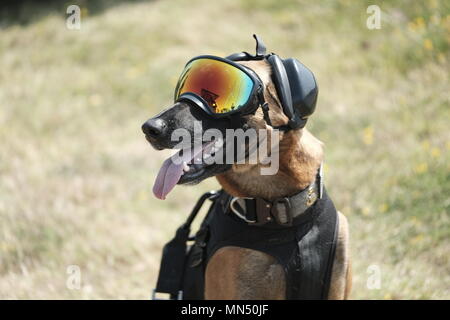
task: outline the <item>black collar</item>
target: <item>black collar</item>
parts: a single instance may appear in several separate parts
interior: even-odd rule
[[[315,180],[310,185],[301,191],[291,196],[285,197],[281,197],[271,201],[261,198],[249,198],[231,197],[229,203],[230,210],[234,215],[250,225],[261,226],[275,221],[277,225],[286,226],[291,226],[304,215],[305,211],[313,205],[317,199],[322,199],[323,187],[323,172],[321,163]]]

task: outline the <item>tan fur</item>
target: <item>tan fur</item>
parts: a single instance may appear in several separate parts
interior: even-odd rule
[[[280,154],[279,172],[274,175],[260,175],[261,164],[247,164],[233,165],[232,169],[215,177],[226,191],[233,196],[246,197],[261,197],[269,200],[283,196],[289,196],[308,186],[314,179],[323,157],[322,143],[305,129],[280,134],[279,150]],[[249,249],[234,247],[224,247],[214,254],[209,263],[206,270],[205,297],[209,299],[284,299],[286,286],[284,273],[282,267],[276,263],[274,258],[264,253]],[[348,297],[351,286],[351,274],[348,247],[348,227],[346,218],[339,212],[339,219],[340,225],[336,255],[333,267],[329,299],[343,299]],[[265,99],[269,104],[271,121],[275,125],[281,125],[287,123],[287,119],[281,110],[278,98],[270,76],[270,69],[265,61],[242,62],[257,73],[265,85]],[[252,128],[271,130],[264,121],[262,112],[259,108],[255,115],[250,116],[249,123]]]
[[[351,289],[351,271],[349,247],[349,236],[348,223],[346,217],[340,212],[338,212],[339,223],[338,240],[336,248],[335,259],[333,265],[330,288],[329,291],[328,299],[335,300],[347,299]]]
[[[294,131],[286,133],[280,142],[279,147],[280,156],[279,170],[276,175],[261,175],[260,172],[261,165],[253,165],[247,164],[233,165],[232,169],[223,174],[215,176],[224,189],[234,196],[247,197],[261,197],[269,200],[280,197],[294,194],[308,186],[314,178],[322,160],[322,150],[321,143],[315,138],[305,129],[298,131]]]
[[[205,299],[269,299],[273,300],[278,299],[284,299],[285,295],[285,284],[283,268],[271,257],[261,252],[249,249],[229,246],[221,248],[214,256],[214,259],[208,264],[206,272]]]

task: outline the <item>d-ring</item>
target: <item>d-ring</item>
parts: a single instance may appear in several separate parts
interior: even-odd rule
[[[251,198],[245,198],[233,197],[231,200],[230,204],[230,208],[236,216],[248,223],[250,224],[258,222],[255,220],[250,220],[248,219],[234,207],[235,204],[238,200],[243,199],[243,200],[248,199],[253,199]]]

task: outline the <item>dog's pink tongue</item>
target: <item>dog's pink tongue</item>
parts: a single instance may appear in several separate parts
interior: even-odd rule
[[[153,192],[157,198],[164,200],[166,196],[175,186],[179,180],[183,172],[183,164],[175,164],[172,159],[172,157],[166,159],[163,164],[159,171],[153,187]]]
[[[180,179],[183,173],[183,162],[189,163],[190,161],[202,151],[201,147],[194,150],[194,151],[191,155],[190,152],[186,153],[181,157],[181,162],[178,153],[165,160],[162,166],[159,171],[153,187],[153,192],[156,197],[162,200],[164,200],[169,192],[173,189]]]

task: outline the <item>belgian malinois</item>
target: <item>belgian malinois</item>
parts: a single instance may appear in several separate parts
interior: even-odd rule
[[[215,176],[225,193],[230,196],[231,201],[238,199],[264,199],[265,203],[291,197],[305,190],[315,182],[323,157],[323,144],[304,127],[307,117],[301,117],[302,125],[293,125],[290,116],[298,110],[286,111],[284,92],[279,88],[285,74],[291,83],[290,94],[294,96],[295,86],[303,85],[290,80],[293,70],[287,70],[281,76],[273,73],[277,62],[265,55],[263,43],[258,43],[257,54],[224,59],[205,56],[188,64],[178,85],[174,104],[143,124],[142,129],[151,145],[157,150],[178,148],[177,141],[173,141],[173,133],[178,129],[183,129],[193,136],[195,123],[201,121],[202,130],[216,129],[226,137],[226,129],[234,129],[266,131],[271,140],[275,139],[270,134],[277,128],[281,128],[275,142],[278,147],[278,170],[274,174],[262,175],[260,170],[268,165],[260,162],[250,163],[224,162],[206,163],[205,159],[216,153],[228,143],[224,138],[220,144],[203,143],[201,149],[204,153],[196,163],[191,160],[197,156],[192,143],[193,156],[181,157],[181,164],[172,164],[168,158],[161,169],[154,187],[154,194],[162,200],[176,184],[196,184],[209,177]],[[259,250],[245,244],[245,228],[256,234],[261,230],[268,230],[265,226],[245,218],[235,210],[228,210],[231,205],[228,201],[223,212],[235,212],[233,223],[242,225],[241,245],[225,245],[210,254],[204,270],[203,297],[207,299],[282,299],[298,297],[289,294],[290,281],[297,281],[288,275],[287,267],[265,249]],[[324,298],[333,299],[348,299],[351,287],[351,265],[349,253],[349,235],[347,219],[342,213],[337,212],[337,222],[328,280],[320,280],[329,282]],[[247,89],[252,92],[242,103],[221,101],[221,97],[232,99],[243,92],[234,93],[237,87],[242,88],[241,80],[220,80],[218,85],[214,73],[242,72],[251,76],[260,87],[252,91],[250,84]],[[293,228],[291,222],[288,226],[273,229],[281,236]],[[301,250],[313,250],[305,245],[304,249],[293,246],[296,254],[302,254]],[[306,229],[306,234],[315,232],[312,222]],[[300,258],[298,270],[306,268]],[[276,249],[282,253],[284,247],[281,242]],[[264,217],[276,225],[269,213]],[[316,197],[307,206],[315,207]],[[310,254],[304,254],[305,259],[313,259]],[[220,225],[209,231],[220,230]],[[184,92],[189,98],[183,99],[183,87]],[[246,111],[239,110],[245,104]],[[214,69],[217,61],[219,71]],[[245,151],[250,148],[246,142]],[[245,80],[245,75],[237,75]],[[223,87],[214,89],[214,85]]]

